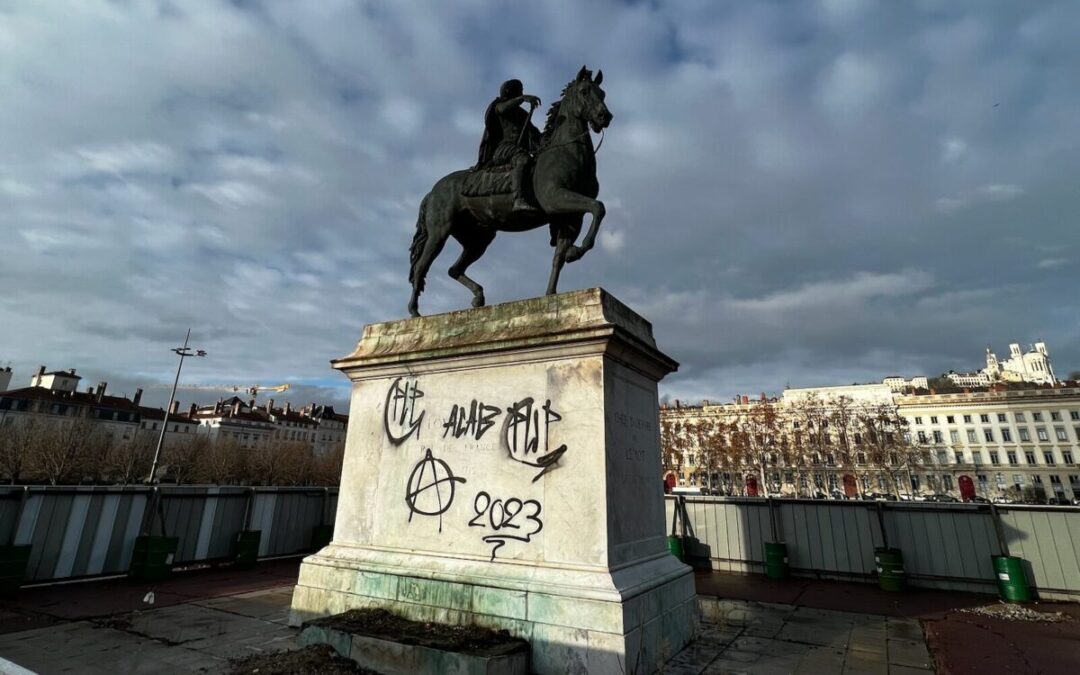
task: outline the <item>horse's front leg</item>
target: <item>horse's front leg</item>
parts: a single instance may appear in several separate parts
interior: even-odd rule
[[[557,237],[550,276],[546,294],[553,295],[557,293],[557,286],[561,271],[566,261],[566,257],[569,250],[574,248],[573,243],[580,232],[582,216],[563,220],[553,221],[557,228]]]
[[[573,262],[579,259],[588,251],[593,248],[600,224],[606,212],[604,204],[598,200],[586,196],[566,188],[558,188],[546,193],[540,201],[544,211],[550,215],[564,215],[589,213],[591,217],[590,227],[580,247],[571,245],[566,255],[565,262]]]

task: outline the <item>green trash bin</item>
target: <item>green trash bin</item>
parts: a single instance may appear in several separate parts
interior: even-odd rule
[[[31,545],[5,545],[0,547],[0,595],[9,595],[15,593],[21,585],[31,552]]]
[[[669,553],[677,558],[680,562],[685,562],[685,558],[682,540],[680,537],[673,535],[667,537],[667,542]]]
[[[237,567],[254,567],[257,561],[261,537],[261,530],[243,530],[238,533],[234,543],[234,561]]]
[[[317,550],[322,548],[331,543],[333,531],[333,526],[322,524],[313,527],[312,534],[312,549]]]
[[[178,545],[178,537],[152,536],[147,535],[136,538],[129,570],[129,576],[132,580],[144,582],[156,582],[168,579],[171,575],[175,555]]]
[[[875,548],[874,554],[880,588],[885,591],[898,592],[904,589],[905,582],[902,553],[898,548]]]
[[[765,542],[765,568],[767,577],[771,579],[778,580],[786,579],[788,575],[788,559],[786,549],[786,544],[781,542]]]
[[[1012,556],[991,556],[997,580],[1000,597],[1009,602],[1029,602],[1033,600],[1033,595],[1023,567],[1023,559]]]

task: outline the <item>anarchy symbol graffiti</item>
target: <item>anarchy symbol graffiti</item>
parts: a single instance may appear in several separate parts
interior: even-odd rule
[[[422,460],[416,464],[407,481],[405,500],[410,510],[409,523],[414,515],[435,516],[439,517],[439,532],[442,532],[442,516],[450,507],[454,499],[457,483],[466,483],[465,478],[455,476],[446,462],[433,456],[429,447]]]

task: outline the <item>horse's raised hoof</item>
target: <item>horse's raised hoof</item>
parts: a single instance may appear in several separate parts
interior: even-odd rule
[[[485,298],[482,292],[481,294],[474,295],[472,302],[472,307],[477,308],[485,306]]]
[[[564,262],[571,263],[581,259],[585,252],[582,248],[575,245],[572,245],[567,251]]]

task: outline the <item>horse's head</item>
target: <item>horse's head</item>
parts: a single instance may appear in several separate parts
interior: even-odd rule
[[[562,114],[583,119],[587,122],[594,132],[598,133],[609,125],[613,116],[607,107],[604,100],[606,95],[601,85],[603,78],[602,71],[598,71],[594,79],[590,70],[583,66],[573,81],[565,88],[561,109]]]

